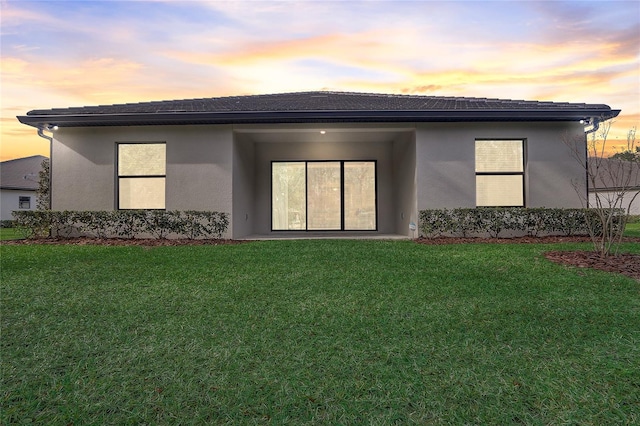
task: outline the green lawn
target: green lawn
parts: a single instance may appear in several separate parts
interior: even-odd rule
[[[640,237],[640,220],[639,222],[629,223],[626,226],[624,235],[628,237]]]
[[[177,247],[1,246],[1,424],[28,422],[40,424],[409,424],[628,424],[640,422],[640,283],[619,275],[555,265],[540,257],[544,250],[586,248],[590,245],[471,245],[426,246],[407,241],[259,241],[242,245]],[[624,250],[640,253],[640,244],[625,244]]]
[[[0,241],[19,239],[23,238],[23,235],[15,228],[0,228]]]

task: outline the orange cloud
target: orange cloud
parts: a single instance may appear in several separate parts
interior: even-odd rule
[[[37,136],[36,132],[33,128],[22,125],[15,117],[2,117],[0,120],[0,126],[2,129],[0,140],[0,161],[5,161],[10,159],[33,155],[42,155],[49,156],[49,145],[47,141]]]
[[[560,44],[509,43],[498,45],[485,43],[449,44],[432,40],[426,52],[421,44],[424,38],[411,28],[401,28],[394,32],[370,31],[352,34],[327,34],[299,39],[247,43],[234,47],[234,51],[218,53],[186,52],[168,52],[167,56],[192,64],[210,66],[223,71],[244,83],[266,81],[272,86],[279,86],[277,79],[305,82],[304,76],[293,75],[291,64],[304,59],[312,59],[335,65],[375,71],[381,78],[358,81],[338,75],[332,75],[333,84],[321,80],[322,87],[328,85],[381,87],[405,93],[441,92],[446,90],[448,95],[464,94],[469,95],[494,96],[498,93],[513,92],[512,98],[531,98],[533,93],[548,93],[553,96],[559,87],[571,87],[569,98],[545,98],[540,100],[564,100],[587,101],[579,97],[580,92],[602,95],[601,103],[611,96],[613,82],[631,75],[637,77],[637,59],[628,53],[621,54],[620,43],[604,42],[599,44],[567,42]],[[440,66],[439,57],[447,57],[448,69]],[[451,51],[459,52],[452,58]]]
[[[428,85],[423,85],[415,86],[408,88],[403,88],[399,91],[404,94],[420,94],[437,92],[442,90],[444,86],[438,85],[430,84]]]
[[[398,50],[402,44],[392,36],[384,37],[382,32],[374,31],[360,33],[352,34],[332,33],[290,40],[286,39],[273,41],[257,42],[233,45],[233,51],[217,53],[200,52],[171,51],[164,53],[167,57],[180,60],[186,63],[213,66],[217,68],[238,70],[243,68],[263,66],[267,64],[285,63],[307,59],[311,59],[342,65],[373,69],[383,72],[394,72],[404,73],[404,67],[395,64],[403,55],[402,50]],[[396,35],[396,39],[404,38]]]
[[[46,60],[41,57],[29,56],[30,46],[13,46],[12,57],[2,57],[2,119],[10,119],[31,109],[41,108],[168,99],[322,89],[463,96],[607,103],[624,111],[620,119],[625,127],[638,121],[640,87],[637,50],[637,29],[624,31],[614,37],[562,38],[544,43],[484,42],[480,39],[461,42],[462,37],[452,37],[428,26],[419,27],[407,21],[407,25],[396,25],[393,30],[317,30],[314,35],[293,39],[284,34],[280,39],[252,41],[239,30],[224,28],[208,34],[184,34],[180,47],[168,48],[154,41],[132,48],[129,57],[106,55],[82,60],[71,57]],[[51,17],[9,8],[9,14],[3,9],[3,22],[46,21],[57,28],[66,23],[61,20],[51,23]],[[124,43],[135,38],[138,27],[124,25],[120,28],[109,28],[109,35]],[[244,8],[232,3],[216,4],[211,7],[231,10],[230,16],[240,16]],[[96,35],[104,30],[81,24],[77,32],[83,36]],[[265,3],[258,7],[272,9],[274,16],[293,5]],[[309,34],[313,31],[304,31],[307,20],[296,21],[300,33]],[[18,135],[6,130],[3,122],[2,140]],[[21,112],[7,111],[5,105],[23,108]],[[304,61],[321,64],[316,68],[303,65]],[[194,50],[181,50],[188,45]]]
[[[64,96],[79,99],[94,99],[99,102],[104,96],[105,88],[113,88],[121,86],[144,67],[136,62],[116,60],[112,58],[101,58],[91,59],[75,63],[71,62],[32,62],[19,58],[3,57],[2,77],[4,86],[13,91],[38,92],[42,94],[58,93]],[[32,98],[40,101],[42,96]]]

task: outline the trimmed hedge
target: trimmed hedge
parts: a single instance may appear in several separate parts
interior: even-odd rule
[[[13,228],[14,226],[14,221],[12,220],[0,220],[0,228]]]
[[[503,233],[532,236],[559,234],[567,236],[578,235],[589,235],[589,224],[599,223],[596,212],[590,209],[532,208],[484,208],[433,209],[420,211],[419,218],[421,236],[432,238],[442,236],[490,236],[496,239]],[[624,211],[619,211],[618,215],[619,219],[618,223],[623,223]]]
[[[229,225],[229,214],[220,212],[198,211],[131,210],[105,211],[46,211],[14,211],[15,227],[19,229],[25,238],[32,238],[53,236],[66,238],[75,235],[81,235],[99,238],[132,238],[151,237],[161,239],[171,237],[192,239],[207,238],[222,238]]]

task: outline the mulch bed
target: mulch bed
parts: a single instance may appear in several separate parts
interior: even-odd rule
[[[613,256],[613,255],[604,258],[594,251],[551,251],[544,254],[547,259],[555,263],[582,268],[591,268],[611,272],[619,273],[630,277],[640,281],[640,255],[634,254],[624,253]]]
[[[591,268],[625,275],[640,281],[640,255],[634,254],[619,254],[615,256],[602,257],[594,251],[550,251],[543,254],[546,258],[554,263],[581,268]],[[546,244],[576,242],[591,242],[591,238],[587,236],[546,236],[542,237],[493,238],[452,238],[444,237],[431,239],[427,238],[418,239],[417,243],[432,245],[464,243],[487,243],[496,244],[533,243]],[[640,243],[640,238],[623,238],[623,242]]]
[[[612,272],[620,273],[640,281],[640,255],[634,254],[621,254],[604,258],[600,257],[597,253],[588,251],[549,251],[543,255],[550,261],[561,264],[581,268],[592,268]],[[197,240],[181,239],[109,239],[85,238],[46,238],[2,241],[2,245],[34,245],[43,244],[50,245],[61,244],[82,246],[87,245],[120,246],[142,246],[146,247],[169,246],[202,245],[218,245],[241,244],[249,241],[222,239],[201,239]],[[422,238],[416,240],[418,244],[437,245],[469,243],[506,244],[521,244],[530,243],[547,244],[577,242],[592,242],[589,237],[544,236],[546,237],[489,238],[458,238],[454,237]],[[624,238],[623,242],[636,242],[640,244],[640,238]]]
[[[587,236],[547,236],[539,237],[523,236],[525,237],[502,238],[450,237],[422,238],[415,240],[421,244],[434,245],[457,244],[479,243],[496,244],[523,244],[530,243],[543,244],[577,242],[591,242],[591,238]]]

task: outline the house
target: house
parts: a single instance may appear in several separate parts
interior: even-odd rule
[[[42,163],[47,157],[37,155],[28,157],[5,161],[0,163],[0,220],[4,221],[13,219],[12,212],[18,210],[35,210],[36,206],[37,198],[36,194],[39,186],[39,173],[42,168]]]
[[[598,159],[590,158],[588,163],[589,169],[589,207],[617,208],[628,209],[630,215],[640,215],[640,162],[609,158],[600,158]]]
[[[562,142],[563,137],[586,139],[585,132],[621,112],[600,104],[562,103],[496,99],[354,93],[317,91],[309,92],[196,99],[37,110],[17,118],[23,123],[52,134],[52,209],[61,210],[151,209],[224,211],[230,214],[231,222],[227,237],[238,238],[326,232],[413,236],[420,209],[488,206],[581,207],[571,181],[585,178],[585,173]]]

